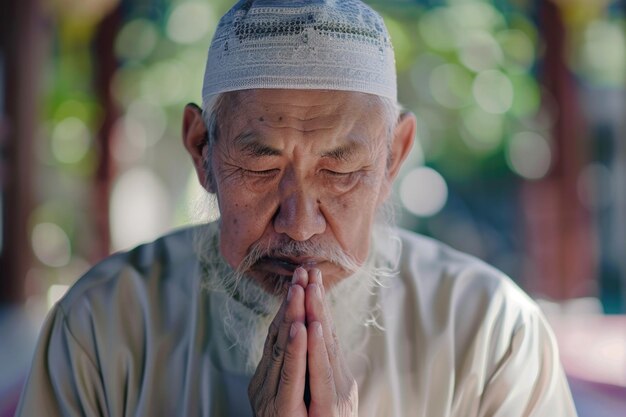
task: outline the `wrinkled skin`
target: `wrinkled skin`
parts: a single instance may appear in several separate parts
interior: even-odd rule
[[[358,415],[358,392],[357,385],[338,347],[338,342],[324,297],[325,293],[320,270],[314,269],[308,272],[302,268],[298,268],[294,274],[293,282],[281,308],[270,327],[264,349],[264,354],[251,381],[249,388],[249,397],[256,416],[333,416],[350,417]],[[305,400],[305,381],[308,362],[310,401]]]
[[[415,117],[409,114],[403,115],[389,136],[389,121],[379,101],[366,94],[347,92],[311,90],[250,90],[229,94],[218,119],[219,135],[211,153],[206,146],[206,128],[199,109],[191,104],[185,108],[183,124],[183,141],[194,162],[199,179],[207,191],[217,194],[220,211],[220,252],[230,265],[236,269],[254,244],[271,246],[284,241],[314,241],[322,245],[339,247],[360,265],[367,258],[374,219],[377,210],[389,195],[392,183],[411,146],[415,130]],[[357,387],[339,349],[325,297],[326,291],[351,273],[312,252],[284,259],[270,257],[255,265],[247,274],[268,291],[284,297],[283,304],[268,332],[264,355],[250,384],[249,395],[256,416],[357,416],[358,398]],[[310,404],[303,403],[306,381],[310,391]],[[204,164],[208,156],[211,164]],[[309,374],[306,380],[307,360]]]

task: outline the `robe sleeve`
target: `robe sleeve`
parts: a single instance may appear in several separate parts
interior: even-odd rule
[[[513,333],[507,351],[498,363],[495,370],[486,383],[480,403],[478,417],[575,417],[576,413],[568,384],[559,359],[558,350],[554,336],[539,309],[535,308],[523,313],[523,317]]]
[[[66,316],[61,305],[57,305],[50,313],[43,326],[35,353],[31,369],[18,406],[16,417],[47,416],[51,417],[108,416],[105,407],[105,397],[100,374],[97,364],[81,345],[69,328]]]

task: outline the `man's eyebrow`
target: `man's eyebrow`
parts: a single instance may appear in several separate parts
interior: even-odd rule
[[[242,152],[250,156],[256,157],[269,156],[278,156],[282,155],[281,151],[261,142],[260,138],[256,134],[249,132],[245,132],[236,136],[234,140],[234,145]]]
[[[322,158],[327,158],[334,159],[338,161],[346,162],[351,160],[363,147],[363,144],[357,141],[351,141],[351,142],[337,147],[328,151],[324,151],[321,155]]]

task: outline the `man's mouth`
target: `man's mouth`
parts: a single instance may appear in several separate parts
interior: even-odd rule
[[[294,274],[295,269],[301,266],[307,269],[315,267],[321,262],[313,258],[295,258],[273,257],[264,257],[257,262],[253,268],[254,269],[289,277]]]

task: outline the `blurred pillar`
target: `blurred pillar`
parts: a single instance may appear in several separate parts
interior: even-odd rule
[[[38,99],[39,73],[45,30],[38,0],[4,0],[0,6],[0,65],[2,76],[0,83],[0,209],[2,213],[0,227],[0,303],[15,303],[24,300],[24,280],[31,261],[32,254],[29,239],[28,219],[32,209],[33,187],[32,180],[34,171],[33,144],[37,126],[39,104]]]
[[[102,124],[97,135],[98,157],[98,164],[94,180],[94,189],[93,200],[95,228],[99,239],[94,258],[98,259],[109,255],[110,249],[110,227],[109,210],[110,196],[115,169],[112,157],[112,133],[114,124],[119,115],[119,111],[112,96],[111,87],[112,81],[118,65],[114,52],[114,45],[121,21],[121,12],[118,5],[102,20],[98,26],[93,45],[94,63],[94,88],[104,111]]]
[[[544,105],[554,102],[553,114],[555,118],[552,133],[554,155],[552,171],[544,180],[524,185],[523,196],[527,232],[528,252],[531,257],[532,267],[526,278],[533,291],[558,300],[594,294],[596,244],[588,211],[582,205],[578,196],[577,185],[583,162],[586,158],[583,137],[586,128],[578,102],[576,82],[567,65],[567,33],[557,6],[550,1],[540,1],[539,26],[545,47],[540,76],[545,90],[543,101]]]

